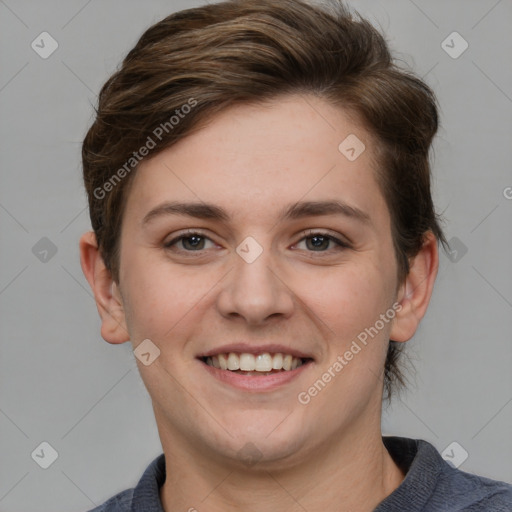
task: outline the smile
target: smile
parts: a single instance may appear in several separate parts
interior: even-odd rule
[[[258,376],[259,375],[267,375],[283,371],[292,371],[306,363],[309,359],[304,359],[288,354],[278,353],[272,354],[267,352],[259,354],[229,352],[201,358],[208,366],[241,374]]]
[[[316,356],[299,348],[299,343],[294,347],[269,343],[262,345],[240,341],[232,343],[217,347],[196,355],[197,360],[208,374],[223,385],[243,391],[256,393],[269,392],[279,389],[286,385],[290,385],[292,381],[301,382],[303,373],[311,372],[316,362]]]

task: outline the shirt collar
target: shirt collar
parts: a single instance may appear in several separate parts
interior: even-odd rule
[[[152,461],[143,474],[134,490],[131,508],[132,512],[164,512],[159,495],[160,487],[164,484],[166,476],[165,455],[166,454],[162,453]]]

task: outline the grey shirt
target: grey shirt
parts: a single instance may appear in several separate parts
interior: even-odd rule
[[[433,445],[425,441],[396,437],[383,437],[383,441],[390,454],[406,475],[400,486],[396,489],[378,505],[374,512],[455,512],[459,511],[476,512],[512,512],[512,485],[467,473],[453,467],[444,461]],[[88,512],[163,512],[159,491],[166,478],[165,457],[162,453],[147,468],[135,488],[128,489],[116,495],[103,504]]]

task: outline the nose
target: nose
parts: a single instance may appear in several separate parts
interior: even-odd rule
[[[270,250],[265,248],[259,256],[252,262],[248,262],[237,253],[233,255],[234,267],[222,281],[223,286],[217,298],[217,309],[225,318],[242,317],[248,325],[257,325],[268,322],[270,318],[282,317],[286,318],[290,317],[293,311],[295,302],[290,284],[278,269],[275,260]]]

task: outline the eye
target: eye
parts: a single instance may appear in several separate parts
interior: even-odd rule
[[[349,244],[328,233],[322,232],[308,232],[308,236],[305,237],[300,240],[298,246],[302,241],[306,241],[306,250],[314,252],[325,252],[329,250],[329,244],[333,250],[341,250],[350,247]],[[331,246],[334,244],[334,247]]]
[[[215,243],[201,232],[195,231],[188,231],[180,235],[165,243],[163,247],[178,252],[200,252],[215,247]],[[349,244],[330,234],[325,232],[318,232],[308,231],[306,236],[301,239],[295,247],[298,247],[304,240],[306,245],[306,251],[311,252],[327,252],[334,250],[342,250],[351,246]],[[210,247],[207,246],[210,242]]]
[[[165,248],[170,249],[174,246],[178,245],[178,251],[191,252],[198,252],[207,249],[205,246],[208,240],[211,244],[215,245],[212,241],[202,233],[198,232],[190,231],[186,233],[174,238],[168,242],[167,241],[164,245]],[[179,244],[182,244],[180,249]]]

